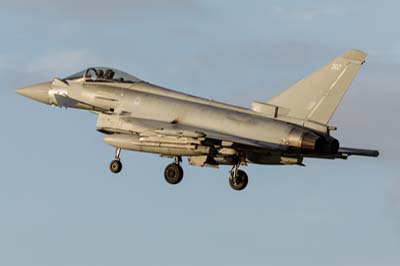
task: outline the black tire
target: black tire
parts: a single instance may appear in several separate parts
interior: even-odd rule
[[[164,175],[165,179],[169,184],[173,184],[173,185],[177,184],[182,181],[183,175],[183,171],[182,167],[179,164],[173,163],[171,164],[170,164],[165,168]]]
[[[238,170],[236,178],[231,175],[229,177],[229,183],[232,189],[239,191],[245,189],[248,183],[248,177],[245,171],[239,170]]]
[[[121,164],[120,160],[114,160],[111,162],[109,167],[111,172],[116,174],[120,172],[122,169],[122,162]]]

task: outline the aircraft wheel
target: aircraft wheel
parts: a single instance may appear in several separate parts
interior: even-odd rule
[[[232,189],[237,190],[242,190],[247,187],[248,181],[248,177],[245,171],[239,170],[238,170],[236,176],[232,175],[230,175],[229,180],[230,185]]]
[[[171,163],[165,168],[164,175],[166,181],[170,184],[177,184],[182,181],[183,175],[183,170],[181,166],[179,164],[175,163]]]
[[[114,160],[110,163],[110,167],[109,167],[111,172],[116,174],[119,173],[122,169],[122,162],[121,164],[120,160]]]

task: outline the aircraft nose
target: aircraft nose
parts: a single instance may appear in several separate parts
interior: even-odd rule
[[[46,83],[41,83],[30,86],[24,87],[17,90],[15,91],[19,94],[34,100],[47,104],[49,104],[49,91],[51,88],[51,82],[44,82]]]

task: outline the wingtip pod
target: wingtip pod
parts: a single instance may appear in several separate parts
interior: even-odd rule
[[[367,56],[368,55],[364,52],[360,50],[358,50],[352,49],[347,51],[339,57],[354,61],[356,61],[362,64],[363,63],[364,63]]]

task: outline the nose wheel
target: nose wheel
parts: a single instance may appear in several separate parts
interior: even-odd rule
[[[115,159],[112,161],[111,162],[109,167],[111,172],[115,174],[121,172],[122,168],[122,164],[120,160],[120,158],[121,148],[117,148],[115,154]]]
[[[111,172],[116,174],[120,172],[122,169],[122,162],[121,164],[120,160],[113,160],[110,164],[110,170]]]
[[[179,183],[182,181],[184,172],[180,164],[182,160],[181,157],[175,157],[175,162],[168,165],[167,166],[164,171],[164,175],[165,179],[169,184],[173,184],[174,185]]]

